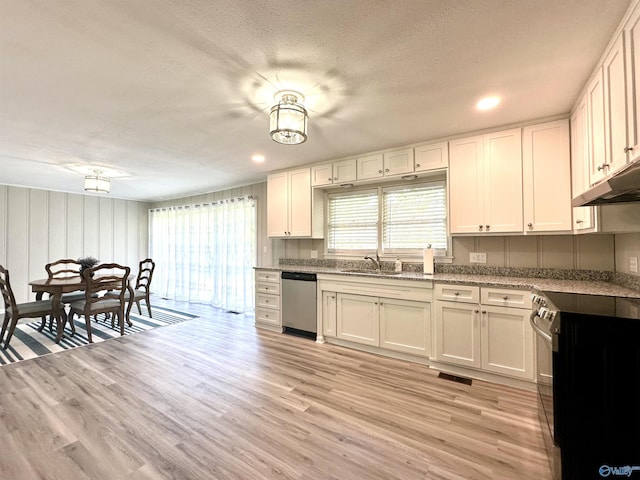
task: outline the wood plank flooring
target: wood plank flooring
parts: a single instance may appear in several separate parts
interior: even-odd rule
[[[0,478],[16,480],[205,479],[362,479],[399,480],[552,479],[536,414],[536,394],[478,381],[469,386],[437,378],[438,372],[427,367],[290,336],[255,330],[251,316],[229,314],[214,309],[154,299],[155,303],[201,315],[198,319],[0,368]]]

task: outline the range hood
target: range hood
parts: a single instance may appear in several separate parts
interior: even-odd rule
[[[572,200],[573,207],[640,202],[640,158],[627,165],[621,170],[600,182]]]

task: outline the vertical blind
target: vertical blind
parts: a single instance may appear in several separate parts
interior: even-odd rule
[[[437,181],[418,185],[382,188],[348,193],[336,193],[328,195],[327,242],[327,253],[345,254],[380,251],[384,254],[402,253],[407,254],[416,253],[429,245],[435,249],[447,250],[446,203],[446,186],[444,181]]]

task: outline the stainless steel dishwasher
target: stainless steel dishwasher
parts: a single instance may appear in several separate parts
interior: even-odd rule
[[[315,337],[317,330],[317,294],[316,290],[317,278],[315,273],[290,272],[286,271],[281,273],[282,285],[281,299],[282,303],[281,311],[282,317],[282,324],[286,333],[298,334],[311,337]]]

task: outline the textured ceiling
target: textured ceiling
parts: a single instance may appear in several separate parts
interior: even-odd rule
[[[57,0],[1,0],[0,5],[0,183],[82,193],[82,168],[92,164],[115,170],[110,193],[113,197],[143,200],[162,199],[227,188],[263,180],[268,171],[497,126],[568,113],[627,8],[629,0],[287,0]],[[298,146],[277,145],[268,135],[268,113],[275,91],[285,88],[303,92],[309,112],[309,140]],[[503,102],[495,111],[480,113],[473,108],[477,99],[490,92],[503,96]],[[258,152],[267,159],[260,166],[249,159]]]

